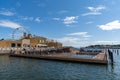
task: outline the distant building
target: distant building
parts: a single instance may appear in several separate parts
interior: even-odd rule
[[[58,48],[62,47],[62,43],[56,42],[54,40],[50,40],[44,37],[37,36],[33,36],[30,34],[26,35],[28,34],[24,33],[22,38],[18,40],[7,40],[1,39],[0,42],[0,47],[5,48],[18,48],[31,47],[53,47]]]

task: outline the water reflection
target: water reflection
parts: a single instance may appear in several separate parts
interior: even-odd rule
[[[120,80],[120,59],[120,55],[118,55],[115,51],[116,50],[111,50],[114,51],[114,55],[113,54],[114,59],[114,63],[113,64],[105,65],[84,64],[78,63],[60,62],[55,61],[39,60],[35,59],[19,58],[4,56],[0,56],[0,80]]]
[[[2,55],[0,55],[0,64],[4,64],[5,65],[10,64],[10,60],[8,56]]]
[[[119,52],[120,54],[120,49],[112,49],[111,51],[113,52],[113,56],[114,62],[113,64],[109,64],[108,66],[108,70],[112,75],[115,79],[115,80],[119,80],[120,78],[120,77],[117,76],[120,76],[120,70],[119,72],[120,68],[119,65],[120,67],[120,61],[119,57],[120,59]]]

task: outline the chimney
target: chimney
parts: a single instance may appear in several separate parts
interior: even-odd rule
[[[28,34],[28,38],[32,38],[32,35],[30,34]]]

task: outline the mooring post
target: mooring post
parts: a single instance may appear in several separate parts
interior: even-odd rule
[[[117,55],[119,55],[119,50],[117,48]]]
[[[109,58],[109,60],[110,58],[112,65],[114,61],[113,58],[113,52],[112,52],[109,50],[108,49]]]

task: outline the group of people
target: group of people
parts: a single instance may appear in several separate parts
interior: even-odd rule
[[[11,50],[10,53],[13,54],[26,54],[30,55],[34,54],[37,55],[41,55],[52,54],[61,53],[70,52],[69,48],[24,48],[21,50]]]

